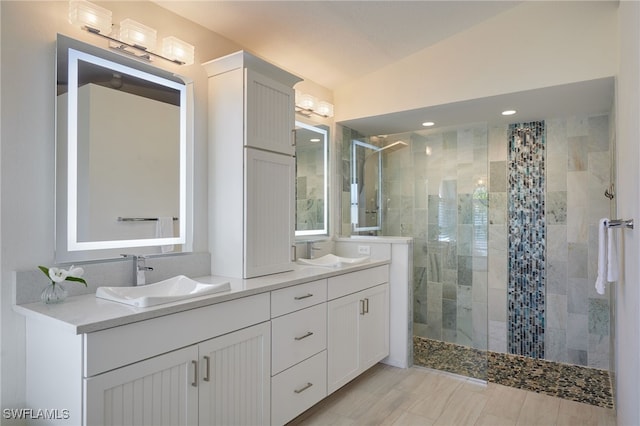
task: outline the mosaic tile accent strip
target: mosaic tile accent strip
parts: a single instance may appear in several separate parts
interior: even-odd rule
[[[545,300],[545,252],[546,234],[545,211],[545,122],[535,122],[510,124],[509,129],[508,195],[508,243],[509,273],[507,297],[508,318],[507,347],[509,353],[528,356],[534,358],[544,358]]]
[[[609,373],[605,370],[584,367],[531,358],[518,355],[482,351],[460,345],[414,336],[414,364],[425,367],[483,380],[507,386],[549,395],[605,408],[614,408],[612,385]]]

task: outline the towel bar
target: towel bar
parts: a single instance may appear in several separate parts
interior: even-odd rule
[[[614,219],[616,220],[611,220],[607,222],[607,227],[610,228],[624,228],[633,229],[634,227],[634,220],[632,219],[626,220],[618,219]]]
[[[120,221],[157,221],[160,219],[156,218],[146,218],[126,217],[118,217],[117,220]],[[179,220],[177,217],[173,217],[174,222],[175,221]]]

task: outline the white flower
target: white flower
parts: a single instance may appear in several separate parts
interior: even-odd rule
[[[78,278],[82,276],[84,272],[83,268],[79,267],[74,267],[73,265],[69,268],[68,272],[68,276]]]
[[[59,283],[63,281],[72,281],[82,283],[86,288],[87,284],[86,281],[81,277],[84,273],[83,268],[79,267],[74,267],[73,265],[67,270],[61,268],[53,267],[49,268],[42,266],[37,267],[51,280],[53,284]]]
[[[66,280],[70,273],[66,270],[61,268],[52,267],[50,268],[49,269],[49,277],[53,282],[58,283]]]

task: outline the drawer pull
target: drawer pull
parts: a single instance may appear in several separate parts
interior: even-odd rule
[[[365,303],[365,313],[369,314],[369,299],[367,298],[364,299]]]
[[[313,294],[309,293],[303,296],[296,296],[295,295],[294,300],[302,300],[311,297],[313,297]]]
[[[206,363],[205,372],[205,376],[203,379],[204,381],[209,382],[210,380],[210,357],[208,356],[204,356],[204,359]]]
[[[301,388],[293,391],[297,394],[299,394],[303,392],[313,386],[313,384],[309,382]]]
[[[360,302],[360,315],[365,315],[365,303],[364,299],[362,299],[358,302]]]
[[[315,333],[312,332],[307,332],[305,335],[293,338],[297,341],[299,341],[311,336]]]
[[[192,364],[194,367],[194,379],[192,383],[190,384],[194,387],[197,387],[198,385],[198,361],[194,360],[191,360]]]

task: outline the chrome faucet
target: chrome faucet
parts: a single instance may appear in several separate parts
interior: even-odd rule
[[[146,284],[146,280],[145,271],[152,271],[154,268],[146,266],[146,257],[141,255],[130,255],[124,254],[121,256],[127,257],[131,257],[133,260],[133,267],[134,285],[138,286]]]
[[[318,241],[311,240],[307,240],[309,241],[306,241],[307,249],[307,257],[310,259],[314,258],[313,252],[316,251],[320,250],[322,249],[318,247],[314,247],[314,243]]]

